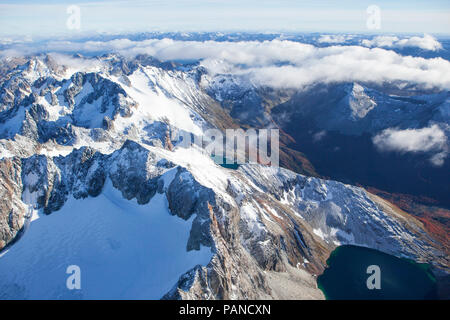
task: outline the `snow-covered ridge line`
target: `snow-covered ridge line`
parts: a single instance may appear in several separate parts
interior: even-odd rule
[[[48,68],[50,57],[32,59],[23,67],[17,67],[15,73],[1,83],[2,89],[0,113],[0,157],[16,155],[22,157],[38,153],[49,154],[66,154],[70,147],[92,146],[105,152],[112,152],[128,138],[145,142],[150,145],[171,143],[167,139],[168,133],[179,130],[197,135],[201,134],[203,129],[212,126],[200,114],[208,113],[204,105],[215,105],[211,98],[199,89],[194,75],[180,71],[161,69],[161,63],[147,56],[140,62],[130,62],[112,55],[97,59],[101,62],[101,70],[92,70],[76,71],[66,78],[62,76],[68,73],[65,66]],[[35,64],[41,67],[36,72]],[[21,95],[17,94],[17,86]],[[11,94],[16,90],[15,97]]]

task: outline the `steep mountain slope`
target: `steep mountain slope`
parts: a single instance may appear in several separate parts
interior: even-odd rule
[[[277,124],[296,141],[288,146],[304,153],[314,166],[317,172],[325,176],[349,183],[370,186],[392,193],[400,193],[431,198],[434,205],[448,207],[449,179],[449,163],[448,159],[449,141],[449,119],[446,110],[448,102],[448,92],[433,93],[410,96],[406,89],[403,96],[385,94],[373,89],[366,88],[358,84],[344,85],[318,85],[295,95],[288,101],[273,108],[271,114]],[[404,138],[400,141],[389,140],[396,133],[404,134]],[[410,147],[417,144],[417,150]],[[429,135],[419,135],[428,131]],[[359,115],[357,110],[364,110]],[[440,137],[434,142],[435,137]]]
[[[318,130],[334,131],[349,135],[361,135],[365,133],[375,134],[384,129],[392,127],[404,128],[420,128],[428,125],[430,121],[440,122],[443,126],[449,119],[445,112],[449,97],[449,92],[431,93],[427,95],[402,96],[384,93],[356,83],[326,85],[320,84],[296,93],[290,100],[277,106],[272,113],[280,124],[284,124],[292,116],[313,121]],[[410,94],[407,89],[403,93]]]
[[[41,278],[51,277],[51,271],[62,273],[64,264],[81,264],[82,269],[94,274],[107,267],[98,264],[106,254],[122,262],[123,254],[144,255],[158,256],[153,251],[153,241],[158,241],[161,252],[167,252],[171,246],[183,247],[192,257],[198,256],[200,260],[184,257],[182,251],[172,258],[187,269],[188,263],[204,263],[183,276],[178,284],[166,297],[215,298],[275,298],[287,297],[276,286],[280,277],[291,273],[294,279],[289,285],[297,298],[317,298],[321,296],[312,277],[323,270],[327,256],[337,244],[355,244],[375,248],[389,253],[432,263],[437,267],[447,269],[448,262],[440,247],[424,232],[422,224],[410,217],[398,213],[362,189],[335,182],[301,176],[286,170],[254,165],[244,165],[236,171],[222,168],[196,149],[169,151],[128,141],[122,148],[108,155],[86,148],[76,150],[67,156],[50,158],[41,155],[21,160],[23,193],[15,194],[15,200],[24,206],[35,207],[44,213],[51,214],[47,217],[35,212],[26,234],[2,255],[0,262],[2,273],[2,291],[5,298],[102,298],[155,298],[154,291],[139,291],[135,288],[121,296],[103,296],[99,287],[111,281],[112,295],[124,284],[112,281],[116,276],[113,270],[99,278],[89,278],[83,296],[73,296],[60,288],[64,284],[56,278],[43,291],[36,288]],[[158,238],[148,238],[129,224],[138,219],[156,219],[137,223],[147,225],[147,232],[158,226],[172,230],[181,220],[167,220],[163,214],[177,216],[190,224],[189,237],[181,238],[165,233]],[[143,276],[143,283],[153,283],[153,276],[173,277],[162,270]],[[211,262],[205,261],[205,246],[214,253]],[[134,237],[130,238],[129,232],[133,232],[139,240],[139,248]],[[61,266],[57,269],[45,268],[47,264]],[[187,151],[196,158],[186,160]],[[13,263],[17,263],[22,267],[11,270]],[[134,204],[123,200],[136,198]],[[66,230],[61,234],[57,233],[60,228]],[[83,234],[83,241],[75,237]],[[111,252],[118,245],[118,253]],[[36,251],[42,251],[37,260]]]

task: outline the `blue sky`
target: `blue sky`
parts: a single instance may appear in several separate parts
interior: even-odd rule
[[[34,38],[62,35],[77,36],[94,32],[113,33],[144,31],[257,31],[263,32],[278,31],[303,32],[353,32],[364,33],[374,32],[366,27],[367,14],[366,10],[369,5],[377,5],[381,10],[381,28],[376,33],[419,33],[450,34],[450,0],[410,1],[398,0],[394,1],[380,0],[316,0],[312,1],[292,0],[171,0],[134,0],[60,1],[50,0],[44,1],[32,0],[0,1],[0,37],[15,37],[30,36]],[[69,5],[78,5],[81,11],[81,29],[72,31],[65,26],[69,15],[66,11]]]

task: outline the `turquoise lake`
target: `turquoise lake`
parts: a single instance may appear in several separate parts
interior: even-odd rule
[[[408,259],[400,258],[372,249],[355,246],[345,245],[337,248],[332,252],[327,262],[328,267],[325,270],[323,274],[318,277],[317,282],[319,287],[324,293],[327,300],[345,300],[350,299],[379,300],[389,299],[404,300],[412,300],[433,299],[437,299],[437,291],[436,280],[431,271],[429,264],[420,264]],[[367,273],[367,268],[372,265],[377,265],[380,269],[380,289],[375,289],[369,290],[366,283],[372,273]]]
[[[229,169],[237,170],[238,169],[240,165],[235,162],[237,161],[231,161],[224,157],[216,157],[212,156],[211,158],[218,164],[223,167]],[[232,163],[227,163],[227,162],[231,162]]]

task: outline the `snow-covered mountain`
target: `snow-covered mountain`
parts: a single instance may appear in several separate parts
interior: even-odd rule
[[[323,271],[330,252],[340,244],[353,244],[374,248],[394,255],[431,263],[438,272],[448,272],[449,264],[446,248],[434,238],[419,220],[362,188],[335,181],[309,177],[285,169],[253,164],[242,165],[236,170],[225,168],[215,163],[205,151],[197,146],[181,144],[183,135],[200,136],[209,128],[225,129],[251,125],[264,127],[281,126],[290,103],[299,99],[302,93],[262,88],[230,75],[212,75],[197,64],[164,63],[144,54],[130,59],[111,54],[92,58],[75,57],[62,61],[49,56],[35,56],[28,60],[9,64],[0,83],[0,196],[0,270],[0,298],[66,298],[70,299],[117,298],[215,299],[258,298],[324,298],[314,278]],[[413,116],[379,124],[374,120],[422,100],[393,97],[355,83],[338,85],[326,92],[335,92],[337,108],[331,110],[328,105],[315,103],[314,108],[321,108],[317,121],[325,129],[344,130],[348,123],[356,123],[355,132],[377,132],[393,125],[400,126],[417,118],[417,111],[407,109]],[[426,121],[446,122],[447,93],[436,93],[425,104]],[[66,266],[79,265],[86,278],[81,291],[71,292],[65,288]],[[313,102],[301,112],[312,113]],[[323,92],[314,99],[320,102]]]
[[[409,95],[409,90],[404,90],[403,95],[393,94],[402,91],[394,87],[372,89],[359,83],[341,83],[329,85],[319,84],[307,90],[297,92],[290,100],[283,104],[277,105],[273,112],[281,124],[292,117],[301,117],[313,122],[319,130],[336,131],[348,135],[361,135],[365,133],[375,134],[384,129],[394,127],[402,129],[412,129],[425,127],[434,122],[447,131],[450,119],[445,111],[449,100],[449,91],[443,91],[435,93]]]

